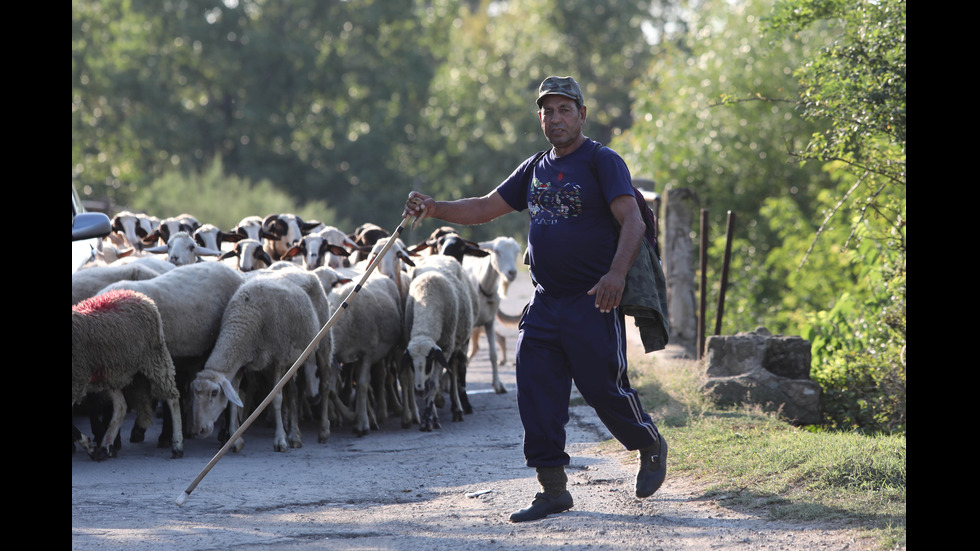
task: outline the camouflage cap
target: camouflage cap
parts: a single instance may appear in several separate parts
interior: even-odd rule
[[[577,101],[579,105],[584,105],[584,97],[578,83],[570,76],[562,77],[550,76],[543,80],[539,87],[539,93],[536,102],[540,109],[544,97],[552,94],[564,96]]]

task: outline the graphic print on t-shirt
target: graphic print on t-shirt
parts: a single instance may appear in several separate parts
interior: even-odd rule
[[[532,223],[549,225],[554,224],[563,219],[578,217],[582,211],[582,204],[581,189],[579,185],[574,183],[567,183],[560,187],[554,186],[549,182],[542,182],[534,177],[530,186],[528,201],[528,207]]]

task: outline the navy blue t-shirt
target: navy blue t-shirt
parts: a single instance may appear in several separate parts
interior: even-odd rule
[[[558,158],[552,149],[532,168],[533,156],[522,163],[497,189],[502,198],[517,211],[529,210],[530,217],[528,238],[531,274],[544,293],[561,297],[583,294],[593,287],[608,271],[616,251],[618,240],[618,226],[608,205],[619,195],[633,195],[630,173],[621,157],[609,148],[601,147],[594,157],[600,182],[596,181],[590,165],[597,144],[588,139],[571,154]]]

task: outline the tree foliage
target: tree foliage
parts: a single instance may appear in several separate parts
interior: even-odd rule
[[[635,174],[650,175],[660,186],[694,188],[710,217],[711,250],[708,281],[718,282],[725,241],[724,226],[728,210],[737,214],[723,332],[749,331],[762,324],[776,332],[796,332],[804,310],[829,308],[842,285],[850,286],[849,272],[835,269],[807,279],[804,286],[797,287],[792,280],[798,262],[788,238],[793,235],[812,236],[817,227],[815,196],[835,185],[831,177],[819,167],[790,162],[788,151],[800,148],[822,127],[800,116],[791,97],[797,83],[792,70],[827,39],[824,35],[806,36],[803,44],[762,40],[762,18],[771,8],[771,2],[760,0],[733,1],[705,1],[687,20],[687,32],[665,43],[656,58],[634,87],[634,126],[613,144],[626,158]],[[751,98],[747,101],[731,101],[732,96]],[[712,300],[719,289],[709,289]],[[829,267],[839,264],[828,259]]]
[[[906,9],[904,0],[791,0],[778,3],[769,22],[771,35],[787,31],[799,37],[817,27],[828,26],[835,31],[834,41],[811,58],[794,73],[800,80],[799,100],[805,117],[829,123],[824,131],[814,134],[799,158],[820,163],[841,180],[834,204],[827,207],[818,238],[826,242],[834,227],[847,229],[846,241],[838,230],[835,242],[843,242],[855,252],[855,264],[861,268],[861,284],[841,295],[832,308],[814,313],[807,331],[814,344],[814,376],[827,390],[827,415],[834,426],[867,430],[905,431],[906,423],[906,268],[907,264],[906,213]]]
[[[398,146],[413,141],[434,64],[436,39],[448,2],[326,2],[308,1],[288,2],[197,0],[158,2],[135,0],[73,1],[73,178],[89,189],[102,191],[123,205],[137,188],[172,170],[202,171],[220,157],[227,172],[257,181],[267,180],[302,201],[324,199],[349,214],[368,205],[394,213],[411,186],[411,165],[399,165]]]

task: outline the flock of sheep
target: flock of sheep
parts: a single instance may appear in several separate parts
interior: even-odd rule
[[[464,239],[449,226],[438,229],[425,241],[409,247],[397,239],[362,286],[364,270],[390,236],[376,224],[364,224],[351,233],[288,214],[246,218],[228,232],[185,215],[162,220],[122,211],[112,218],[113,231],[86,266],[72,274],[72,404],[90,415],[93,436],[84,435],[73,425],[73,442],[96,460],[114,456],[120,447],[119,429],[128,410],[134,410],[137,419],[129,441],[140,442],[160,403],[164,415],[159,447],[171,447],[174,458],[183,456],[183,437],[204,438],[218,428],[218,440],[224,443],[313,342],[334,312],[344,309],[279,394],[272,399],[269,413],[275,426],[274,450],[303,446],[299,423],[307,419],[318,425],[318,442],[327,442],[332,427],[348,425],[360,436],[385,424],[390,414],[400,416],[402,428],[418,425],[423,432],[439,428],[438,410],[447,395],[454,422],[472,411],[466,397],[466,370],[481,329],[488,337],[495,392],[506,392],[499,379],[494,327],[501,298],[516,275],[520,245],[509,236],[478,244]],[[231,448],[239,452],[244,444],[240,437]]]

